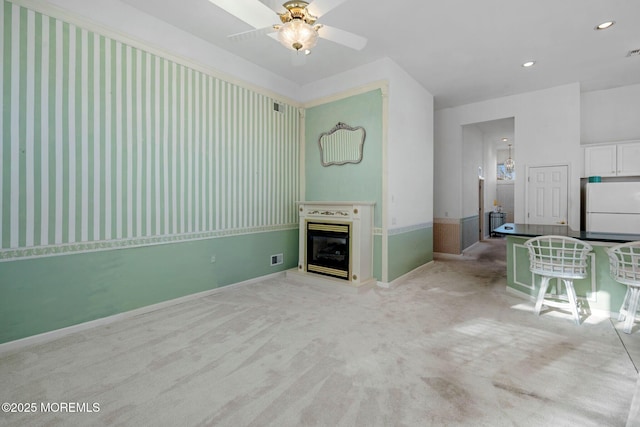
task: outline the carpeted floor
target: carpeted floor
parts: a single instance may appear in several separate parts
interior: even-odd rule
[[[637,333],[620,337],[618,321],[590,318],[577,327],[568,315],[551,313],[537,317],[532,314],[533,303],[507,293],[504,240],[496,239],[478,243],[463,256],[438,256],[433,264],[417,270],[392,289],[374,288],[358,293],[345,286],[308,284],[287,278],[228,288],[206,297],[21,350],[0,354],[0,402],[37,403],[37,413],[0,413],[0,424],[17,426],[40,425],[387,426],[463,425],[468,426],[625,426],[630,412],[638,374],[630,354],[639,349]],[[75,409],[93,409],[91,413],[53,411],[68,402],[78,404]]]

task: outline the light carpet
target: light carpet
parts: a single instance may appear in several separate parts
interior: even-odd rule
[[[630,353],[640,350],[637,334],[620,337],[618,322],[590,317],[577,327],[569,314],[545,313],[540,318],[532,314],[533,303],[506,292],[505,240],[495,239],[478,243],[463,256],[438,256],[435,262],[414,272],[390,290],[376,287],[358,293],[345,286],[306,284],[289,277],[225,289],[213,295],[68,336],[53,341],[0,355],[0,402],[49,403],[48,412],[0,414],[0,424],[15,426],[43,425],[324,426],[423,426],[427,425],[496,426],[624,426],[628,421],[638,376]],[[100,410],[88,413],[51,411],[65,401]]]

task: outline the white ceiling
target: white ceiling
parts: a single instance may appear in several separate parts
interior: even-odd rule
[[[367,38],[369,44],[360,52],[322,39],[302,66],[292,66],[290,52],[268,36],[237,42],[228,41],[226,35],[251,30],[250,26],[206,0],[122,0],[133,6],[299,84],[304,85],[385,57],[392,59],[435,96],[436,108],[448,107],[580,81],[582,92],[640,83],[640,56],[625,57],[629,50],[640,49],[640,0],[414,0],[392,1],[348,0],[319,18],[318,22],[352,32]],[[617,24],[605,31],[595,31],[594,27],[605,20],[615,20]],[[520,65],[529,58],[538,61],[534,67],[526,69]],[[274,24],[280,22],[274,13]]]
[[[515,120],[513,116],[509,118],[507,118],[471,124],[468,126],[476,126],[483,134],[486,140],[492,143],[496,149],[507,149],[509,144],[515,145]],[[507,141],[502,141],[503,137],[507,139]]]

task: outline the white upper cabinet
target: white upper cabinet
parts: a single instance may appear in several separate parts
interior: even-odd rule
[[[584,177],[595,176],[609,177],[614,176],[640,176],[640,141],[626,143],[586,146],[584,149]]]
[[[617,176],[636,176],[640,175],[640,142],[634,142],[636,143],[620,144],[617,145]]]
[[[602,146],[593,146],[585,147],[585,176],[615,176],[617,168],[616,145],[604,145]]]

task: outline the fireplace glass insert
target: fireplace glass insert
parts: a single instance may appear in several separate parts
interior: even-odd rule
[[[349,268],[350,264],[349,255],[350,244],[349,240],[350,232],[350,224],[340,224],[307,222],[307,271],[315,273],[334,277],[346,280],[349,280]]]

